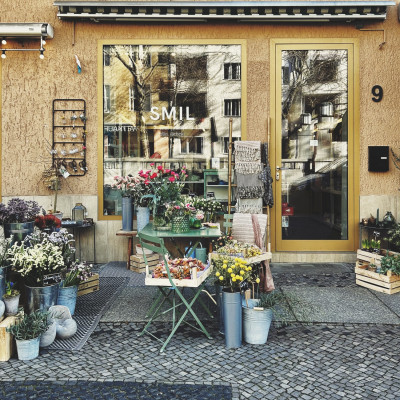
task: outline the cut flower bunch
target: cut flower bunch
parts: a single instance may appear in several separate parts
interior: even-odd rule
[[[231,258],[222,256],[218,256],[212,259],[212,264],[214,268],[216,280],[216,283],[221,286],[229,287],[232,292],[240,291],[240,288],[243,281],[247,281],[249,283],[254,282],[258,284],[260,280],[256,273],[253,270],[252,266],[248,265],[246,261],[242,258]]]

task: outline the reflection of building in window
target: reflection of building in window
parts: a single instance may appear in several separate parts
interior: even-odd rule
[[[186,107],[189,107],[189,112],[190,116],[199,119],[208,117],[207,103],[206,99],[207,97],[207,93],[196,93],[186,92],[184,93],[177,93],[176,98],[177,106],[181,107],[185,110]]]
[[[111,57],[109,53],[110,52],[104,52],[104,66],[110,66],[110,61]]]
[[[104,85],[104,113],[109,113],[111,110],[111,92],[110,85]]]
[[[202,154],[203,152],[203,137],[185,137],[180,139],[181,149],[181,153],[190,154]]]
[[[282,66],[282,84],[285,85],[289,85],[290,83],[290,71],[289,66]]]
[[[224,79],[229,80],[240,80],[241,78],[241,64],[239,63],[225,63],[224,66]]]
[[[174,55],[169,52],[161,52],[157,54],[158,60],[158,65],[166,65],[173,64],[175,63],[175,59]]]
[[[312,68],[315,72],[318,77],[319,83],[324,83],[333,82],[337,80],[338,61],[333,59],[316,59],[312,61]]]
[[[224,102],[224,116],[240,116],[241,114],[241,100],[239,99],[225,99]]]
[[[134,92],[134,86],[132,85],[129,86],[129,90],[128,107],[129,111],[134,111],[134,97],[135,99]]]
[[[222,139],[221,137],[222,142],[222,146],[221,144],[223,150],[223,154],[228,154],[229,150],[229,137],[223,137]],[[239,139],[240,138],[234,137],[232,137],[232,143]]]
[[[185,57],[181,57],[177,58],[176,63],[176,73],[177,79],[184,80],[205,80],[208,78],[207,67],[207,55],[199,55],[201,56]]]

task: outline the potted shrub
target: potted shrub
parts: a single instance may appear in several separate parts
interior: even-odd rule
[[[250,344],[264,344],[267,342],[270,326],[273,319],[278,320],[280,325],[287,325],[291,321],[297,320],[292,313],[293,308],[301,318],[301,320],[308,320],[310,312],[312,308],[310,305],[291,293],[284,293],[275,289],[272,293],[261,293],[259,299],[253,299],[243,300],[243,332],[244,340]]]
[[[47,330],[50,324],[48,312],[37,310],[30,314],[26,314],[17,320],[16,324],[6,329],[16,338],[18,358],[20,360],[31,360],[39,356],[39,346],[41,334]]]
[[[84,263],[73,263],[71,267],[64,271],[64,279],[60,284],[58,294],[57,305],[63,305],[68,307],[72,316],[74,313],[77,299],[78,285],[86,281],[93,275],[91,271],[93,265]]]
[[[395,275],[400,276],[400,256],[398,256],[387,254],[381,260],[381,266],[379,272],[380,274],[389,275],[389,273]]]
[[[4,296],[3,294],[3,299],[5,306],[5,312],[7,316],[17,315],[18,311],[20,295],[20,294],[19,290],[15,289],[15,284],[12,282],[6,282],[6,290]]]
[[[177,200],[168,204],[165,214],[171,222],[171,228],[173,232],[178,233],[182,233],[190,231],[190,218],[196,211],[196,209],[188,203],[185,203],[181,201]]]
[[[0,203],[0,222],[4,228],[4,234],[6,238],[13,236],[13,240],[16,241],[22,242],[27,235],[33,232],[34,228],[34,222],[36,215],[40,213],[40,208],[37,202],[28,200],[28,201],[18,198],[14,198],[9,201],[7,205]]]
[[[16,242],[8,251],[9,262],[14,270],[21,275],[25,285],[27,304],[27,308],[29,312],[40,309],[42,310],[47,309],[52,305],[56,304],[58,289],[58,281],[57,276],[65,266],[62,250],[58,245],[47,240],[39,243],[32,243],[30,247],[26,247],[24,244],[18,245]],[[52,276],[52,281],[48,279],[48,275]]]

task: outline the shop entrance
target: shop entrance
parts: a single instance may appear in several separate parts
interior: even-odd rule
[[[275,149],[274,160],[271,166],[275,173],[276,208],[274,217],[276,241],[275,246],[277,251],[347,251],[355,249],[355,207],[356,192],[354,159],[355,127],[355,92],[354,43],[288,43],[273,41],[275,79],[273,83],[274,101],[273,148]]]

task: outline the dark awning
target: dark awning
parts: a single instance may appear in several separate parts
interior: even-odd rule
[[[271,1],[252,1],[248,2],[242,1],[174,1],[170,2],[164,1],[135,2],[131,1],[55,1],[54,5],[58,7],[58,18],[65,20],[90,20],[95,22],[106,21],[120,22],[131,21],[145,22],[150,21],[196,22],[227,21],[250,22],[349,22],[361,20],[368,21],[386,20],[387,7],[397,4],[393,1],[293,1],[289,2]]]

